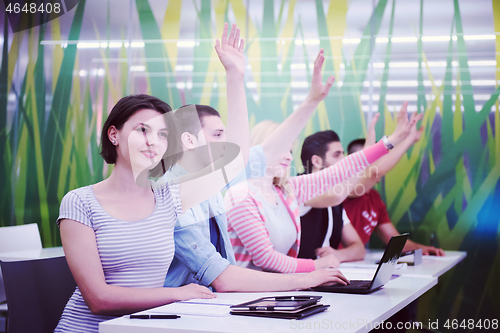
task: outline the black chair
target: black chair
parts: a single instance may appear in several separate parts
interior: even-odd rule
[[[3,275],[8,309],[7,333],[38,333],[53,332],[59,320],[66,303],[76,288],[76,284],[67,264],[65,256],[31,260],[9,261],[0,262]]]

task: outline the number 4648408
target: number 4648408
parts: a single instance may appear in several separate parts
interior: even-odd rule
[[[37,13],[60,13],[61,9],[61,4],[57,2],[53,4],[49,2],[45,3],[41,3],[39,6],[35,3],[25,3],[21,8],[21,4],[17,3],[9,3],[6,8],[6,12],[10,13],[14,13],[16,14],[21,12],[34,14]]]
[[[494,320],[486,319],[480,320],[468,319],[463,319],[461,322],[457,319],[451,319],[453,320],[447,319],[444,325],[445,328],[454,330],[459,328],[466,329],[483,329],[487,330],[492,329],[498,329],[499,325],[498,319],[492,319]]]

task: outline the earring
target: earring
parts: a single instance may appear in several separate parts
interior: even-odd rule
[[[115,145],[116,145],[116,140],[112,140],[112,144]]]

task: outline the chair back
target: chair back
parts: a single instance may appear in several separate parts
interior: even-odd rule
[[[76,284],[67,264],[65,256],[31,260],[9,261],[1,262],[8,308],[8,333],[15,333],[28,332],[35,333],[53,332],[57,325],[66,303],[76,288]]]
[[[0,227],[0,252],[8,252],[30,250],[42,250],[42,245],[37,223],[32,223],[30,224],[4,227]],[[0,304],[6,300],[1,269],[0,272]]]
[[[42,249],[42,245],[37,222],[30,224],[4,227],[0,227],[0,252],[24,251],[25,250],[37,250]]]

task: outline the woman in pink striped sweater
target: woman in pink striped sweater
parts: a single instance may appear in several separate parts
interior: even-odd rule
[[[236,261],[239,266],[274,272],[289,273],[309,272],[319,268],[338,267],[339,263],[334,256],[326,256],[315,260],[297,258],[300,244],[300,218],[297,205],[307,201],[360,172],[406,138],[414,120],[408,120],[406,109],[403,106],[398,116],[398,124],[393,134],[374,145],[356,153],[348,156],[336,164],[319,172],[295,177],[288,177],[292,156],[291,152],[292,142],[290,142],[290,152],[283,155],[276,164],[267,166],[266,175],[260,178],[253,179],[233,187],[227,192],[225,198],[228,223],[228,229],[235,254]],[[268,120],[255,126],[251,134],[251,146],[259,144],[279,125]],[[341,186],[347,186],[345,181]]]

